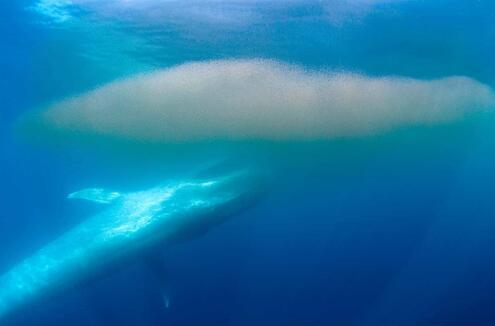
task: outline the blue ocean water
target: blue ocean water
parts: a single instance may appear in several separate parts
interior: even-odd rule
[[[92,185],[134,189],[152,184],[158,175],[176,176],[220,156],[262,166],[269,176],[266,197],[260,203],[199,238],[159,252],[166,266],[167,296],[171,304],[166,308],[160,282],[143,260],[36,303],[4,323],[8,325],[401,325],[494,325],[495,282],[494,166],[493,112],[472,115],[449,123],[407,126],[365,136],[278,145],[253,143],[241,148],[217,148],[213,155],[207,150],[169,160],[146,152],[130,155],[124,150],[105,152],[75,145],[39,144],[27,141],[15,131],[18,117],[32,109],[92,90],[113,80],[189,62],[216,59],[269,58],[313,69],[353,72],[370,76],[402,76],[426,80],[448,76],[467,76],[495,89],[495,22],[495,4],[490,0],[388,1],[219,1],[104,1],[23,0],[2,4],[0,57],[4,71],[0,89],[1,114],[0,212],[0,269],[2,273],[100,209],[97,205],[67,201],[67,194]]]

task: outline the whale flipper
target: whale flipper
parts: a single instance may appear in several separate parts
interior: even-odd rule
[[[110,203],[122,195],[118,192],[110,191],[100,188],[87,188],[72,193],[67,196],[67,198],[72,199],[82,199],[99,203],[106,204]]]
[[[145,264],[152,275],[153,280],[155,281],[160,291],[161,297],[163,301],[163,305],[165,309],[169,309],[171,301],[169,293],[170,289],[170,284],[169,271],[166,265],[166,263],[163,257],[159,255],[149,255],[145,260]]]

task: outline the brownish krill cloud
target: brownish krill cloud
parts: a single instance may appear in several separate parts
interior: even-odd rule
[[[431,80],[422,80],[398,77],[371,77],[353,73],[310,71],[300,67],[269,60],[225,60],[189,63],[113,82],[84,94],[69,98],[27,115],[23,122],[28,130],[83,136],[106,137],[163,143],[176,143],[212,140],[236,140],[257,139],[277,141],[327,139],[349,136],[366,136],[404,126],[437,124],[460,119],[473,113],[493,109],[495,105],[495,95],[489,87],[471,78],[455,76]]]

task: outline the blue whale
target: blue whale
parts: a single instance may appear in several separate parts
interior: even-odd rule
[[[252,174],[245,171],[239,171],[215,177],[198,177],[175,180],[144,191],[128,193],[120,193],[97,188],[86,189],[70,194],[69,198],[91,200],[108,206],[104,211],[89,218],[14,267],[0,278],[0,320],[42,299],[68,289],[108,271],[119,264],[151,254],[154,250],[201,234],[230,217],[252,205],[259,196],[261,187]]]

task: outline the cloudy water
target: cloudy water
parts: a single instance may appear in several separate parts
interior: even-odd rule
[[[0,204],[0,324],[5,325],[412,325],[495,325],[495,220],[495,141],[493,134],[495,123],[495,4],[488,0],[345,0],[313,1],[133,0],[20,0],[2,4],[0,24],[3,71],[0,92]]]

